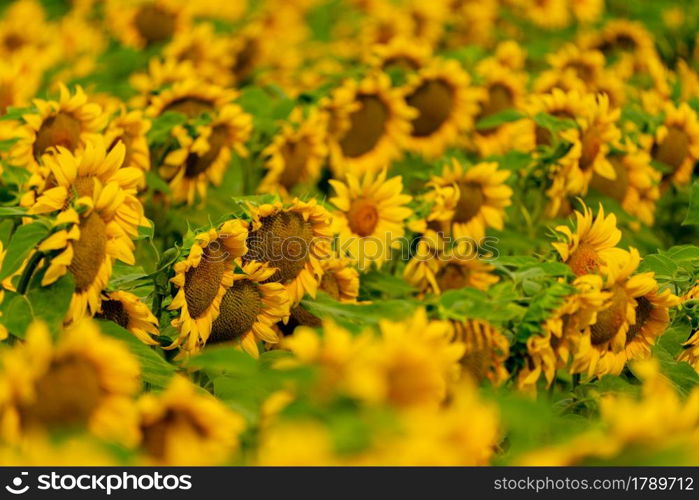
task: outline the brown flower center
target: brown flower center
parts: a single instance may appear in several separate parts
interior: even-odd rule
[[[484,196],[482,190],[478,184],[463,182],[459,184],[460,196],[457,204],[453,221],[459,223],[466,223],[479,213],[484,201]]]
[[[359,157],[373,150],[385,133],[385,127],[389,116],[387,107],[382,100],[375,96],[371,95],[364,95],[357,97],[361,107],[350,115],[350,126],[340,142],[340,146],[344,155],[351,158]]]
[[[438,131],[449,118],[453,110],[453,89],[443,81],[437,80],[423,82],[411,95],[406,98],[408,105],[418,110],[418,116],[412,122],[413,130],[412,135],[419,137],[424,137],[429,136]]]
[[[50,148],[60,146],[64,147],[73,152],[80,145],[81,126],[80,122],[72,116],[63,112],[59,113],[44,120],[41,126],[37,132],[35,142],[33,148],[33,154],[37,160]]]
[[[293,212],[281,212],[261,219],[261,227],[249,235],[247,240],[248,252],[245,257],[246,260],[256,260],[260,262],[268,262],[271,266],[279,269],[267,281],[285,282],[295,279],[305,266],[312,250],[313,231],[310,223],[304,220],[300,214]]]
[[[596,322],[591,328],[591,341],[593,345],[600,345],[613,339],[626,319],[626,311],[628,300],[628,296],[623,287],[617,285],[614,287],[609,307],[598,313]]]
[[[219,156],[222,150],[226,145],[228,141],[227,128],[221,124],[212,129],[212,132],[208,139],[209,149],[204,155],[200,156],[194,153],[189,154],[186,161],[185,172],[185,176],[189,178],[194,178],[203,173],[214,163]]]
[[[222,299],[219,316],[213,323],[208,343],[215,343],[228,341],[236,339],[250,330],[255,322],[258,315],[262,310],[261,294],[256,284],[248,280],[237,280],[226,292]]]
[[[326,293],[336,300],[340,300],[341,296],[341,291],[340,286],[335,273],[336,272],[326,271],[323,275],[320,283],[319,288]]]
[[[352,232],[362,237],[368,236],[374,233],[379,219],[379,214],[376,205],[370,200],[359,198],[352,202],[347,216],[349,226]]]
[[[291,142],[287,141],[281,148],[281,152],[284,162],[284,168],[279,178],[279,183],[288,190],[301,181],[302,181],[306,172],[306,166],[310,156],[312,147],[308,140],[303,138],[300,140]]]
[[[629,182],[628,172],[619,158],[613,157],[610,161],[616,173],[616,178],[613,180],[603,177],[596,173],[592,176],[591,187],[616,200],[622,203],[628,190]]]
[[[243,46],[236,56],[235,62],[231,70],[238,80],[242,80],[249,76],[255,67],[256,61],[260,52],[260,46],[258,41],[253,38],[247,38]]]
[[[626,339],[626,345],[630,344],[647,323],[653,311],[653,304],[645,297],[636,298],[637,304],[635,310],[636,318],[636,322],[632,325],[629,328]]]
[[[102,312],[97,314],[95,318],[108,320],[117,324],[123,328],[128,328],[129,322],[129,315],[121,301],[108,299],[101,302]]]
[[[82,220],[80,226],[80,236],[77,240],[73,242],[73,257],[69,269],[74,276],[77,293],[87,290],[94,281],[103,263],[107,259],[106,248],[107,244],[106,225],[100,216],[93,211],[89,216]]]
[[[394,56],[386,59],[383,63],[383,67],[384,71],[388,71],[392,69],[415,70],[419,68],[419,64],[414,60],[409,57],[405,56]]]
[[[185,283],[184,288],[186,301],[190,317],[197,318],[206,312],[216,296],[217,296],[223,275],[226,269],[227,258],[226,254],[221,245],[216,245],[212,243],[205,249],[200,261],[199,265],[188,270],[185,275]]]
[[[579,162],[581,168],[584,169],[588,168],[592,166],[600,151],[603,141],[598,131],[594,127],[585,132],[581,140],[582,144],[581,156]]]
[[[481,109],[476,121],[497,113],[513,108],[514,104],[514,95],[508,86],[498,83],[497,83],[488,87],[488,99],[482,104]],[[491,129],[487,130],[481,130],[480,133],[486,133],[491,132],[495,129]]]
[[[181,113],[185,115],[189,118],[194,118],[206,112],[212,111],[214,107],[212,102],[201,98],[193,97],[185,97],[173,101],[163,108],[163,113],[169,111]]]
[[[151,44],[165,41],[171,38],[175,31],[176,23],[176,18],[174,14],[165,10],[154,4],[147,4],[140,8],[134,19],[135,26],[141,36],[145,39],[147,44]]]
[[[27,44],[27,40],[19,34],[15,32],[10,32],[4,37],[3,42],[4,46],[9,52],[13,52],[17,50]]]
[[[33,403],[20,409],[21,413],[28,424],[54,427],[61,427],[84,426],[95,409],[99,406],[103,391],[99,381],[96,367],[89,361],[75,356],[53,361],[48,370],[35,384],[36,397]]]
[[[680,167],[689,153],[689,137],[683,129],[676,127],[669,127],[667,135],[660,144],[655,144],[652,150],[653,158],[657,161],[662,162],[676,169]]]
[[[570,267],[576,276],[593,273],[597,271],[601,262],[599,255],[592,245],[584,242],[581,242],[576,249],[570,256],[567,263]]]
[[[565,68],[572,69],[581,80],[589,84],[594,81],[595,71],[594,67],[590,65],[585,64],[580,61],[573,61],[565,66]]]

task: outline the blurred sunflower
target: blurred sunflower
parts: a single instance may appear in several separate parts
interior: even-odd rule
[[[296,186],[303,187],[315,183],[319,178],[327,153],[325,116],[315,110],[311,110],[305,118],[301,108],[296,108],[269,145],[263,150],[262,155],[266,158],[265,167],[267,171],[258,188],[258,192],[279,192],[284,195],[288,196]]]
[[[232,411],[220,401],[203,391],[183,377],[175,375],[164,392],[157,394],[150,392],[143,395],[138,401],[140,448],[144,454],[143,460],[150,465],[219,465],[231,461],[240,445],[239,436],[245,428],[245,422],[242,416]]]
[[[605,217],[604,208],[600,205],[598,214],[594,218],[591,210],[583,204],[581,212],[575,211],[576,228],[574,233],[568,226],[563,225],[556,227],[556,231],[562,235],[562,241],[551,243],[560,256],[562,261],[568,264],[576,276],[592,273],[596,273],[620,257],[623,251],[615,247],[621,238],[621,232],[616,226],[616,215],[612,213]]]
[[[411,129],[410,120],[417,114],[402,99],[398,90],[392,89],[388,76],[382,73],[374,73],[359,81],[347,80],[321,101],[321,108],[329,113],[328,136],[331,165],[338,176],[343,176],[347,174],[361,175],[368,172],[375,173],[401,154],[401,147],[405,144]]]
[[[84,320],[65,330],[58,341],[53,342],[45,324],[35,322],[28,329],[25,342],[5,351],[3,355],[3,369],[0,381],[3,397],[0,413],[4,440],[17,443],[22,437],[54,431],[84,429],[106,441],[132,445],[137,436],[137,420],[136,410],[131,398],[139,387],[139,363],[121,343],[101,333],[95,322]]]
[[[94,318],[112,321],[130,332],[137,338],[144,343],[151,345],[158,345],[158,343],[153,337],[159,335],[158,321],[146,304],[144,304],[135,294],[125,291],[106,292],[101,300],[100,309]]]
[[[217,36],[213,25],[209,23],[198,23],[191,29],[177,33],[163,49],[162,54],[165,60],[171,60],[180,62],[187,61],[191,63],[197,77],[209,82],[224,85],[230,83],[231,78],[226,73],[225,68],[230,65],[232,56],[228,51],[228,47],[225,40]],[[195,6],[191,4],[190,8]]]
[[[151,224],[144,217],[142,204],[134,195],[134,189],[142,172],[135,168],[120,168],[124,161],[125,147],[120,141],[110,152],[106,153],[104,141],[100,138],[94,142],[89,142],[82,153],[75,156],[69,151],[59,147],[57,153],[43,159],[50,173],[46,187],[28,211],[32,214],[56,214],[55,227],[63,227],[41,242],[37,249],[41,252],[59,252],[47,261],[48,267],[42,279],[43,286],[53,283],[67,272],[71,273],[75,281],[75,290],[66,321],[74,321],[87,314],[93,316],[99,309],[101,294],[111,275],[113,262],[117,259],[128,264],[135,263],[132,239],[138,235],[138,227]]]
[[[699,121],[696,113],[687,103],[683,103],[678,106],[667,102],[663,108],[664,118],[663,124],[656,130],[650,153],[653,159],[670,167],[671,171],[666,177],[679,184],[686,184],[690,182],[693,172],[695,162],[699,159]]]
[[[218,316],[213,322],[207,344],[227,342],[233,342],[255,358],[259,356],[257,342],[262,341],[272,344],[277,343],[279,339],[273,327],[278,322],[288,318],[290,303],[288,294],[283,284],[267,281],[277,270],[255,261],[249,261],[242,265],[242,273],[233,274],[233,282],[221,299]]]
[[[498,169],[498,164],[494,162],[480,163],[467,168],[457,160],[452,158],[451,165],[446,165],[440,175],[432,177],[428,184],[439,187],[454,186],[458,188],[459,198],[451,223],[451,234],[456,239],[469,238],[477,241],[482,239],[485,235],[486,228],[502,229],[504,224],[505,208],[511,204],[512,189],[504,183],[510,175],[508,171]]]
[[[246,240],[249,234],[244,222],[237,220],[229,220],[217,228],[195,235],[186,257],[174,265],[175,278],[170,279],[177,291],[168,309],[180,311],[178,317],[172,321],[172,325],[178,329],[179,335],[170,348],[182,345],[185,351],[192,352],[201,347],[209,337],[214,320],[218,317],[221,301],[227,290],[234,282],[233,260],[244,254],[247,250]]]
[[[250,231],[247,241],[248,253],[243,257],[244,261],[267,262],[275,271],[267,280],[282,283],[286,289],[293,305],[298,304],[306,294],[315,296],[323,272],[319,261],[328,255],[331,238],[330,225],[331,219],[329,213],[314,198],[307,202],[296,199],[287,204],[277,203],[259,205],[249,204],[250,221]]]
[[[177,0],[130,0],[126,2],[119,0],[106,0],[104,8],[112,32],[123,44],[137,48],[143,48],[150,45],[166,42],[176,34],[185,31],[189,26],[190,17],[189,6]]]
[[[561,29],[566,27],[570,22],[571,15],[568,0],[525,0],[520,6],[526,16],[536,25],[548,29]]]
[[[73,153],[84,146],[86,141],[95,137],[106,125],[108,118],[99,105],[90,102],[81,87],[77,86],[74,95],[61,83],[59,101],[49,101],[36,98],[33,102],[37,109],[37,113],[29,113],[22,116],[24,123],[16,132],[17,141],[9,152],[11,164],[25,167],[34,172],[39,169],[39,162],[44,154],[54,152],[56,147],[62,147]]]
[[[151,122],[144,117],[142,112],[138,110],[128,111],[122,106],[118,114],[110,121],[104,133],[105,138],[110,150],[120,141],[125,147],[124,161],[121,167],[136,167],[144,173],[150,170],[151,165],[150,152],[146,134],[150,130]],[[141,188],[145,186],[145,176],[141,184]]]
[[[398,37],[385,44],[378,44],[372,47],[366,58],[368,64],[372,67],[382,71],[390,71],[394,69],[398,69],[409,72],[419,70],[428,64],[432,56],[432,51],[430,47],[411,38]]]
[[[505,366],[505,361],[509,355],[509,340],[488,322],[480,320],[467,320],[462,322],[458,321],[452,321],[455,332],[455,341],[464,345],[465,350],[460,362],[464,374],[468,374],[475,382],[481,382],[487,379],[495,386],[502,384],[510,376]]]
[[[478,92],[469,87],[470,79],[468,75],[456,61],[450,60],[433,59],[430,63],[418,71],[401,89],[406,103],[417,111],[417,116],[411,121],[412,131],[405,145],[406,148],[432,158],[440,156],[447,147],[454,144],[461,134],[473,127],[475,115],[478,111]]]
[[[330,183],[337,195],[329,200],[339,210],[334,213],[333,225],[337,234],[340,251],[356,261],[360,270],[368,269],[373,262],[380,268],[384,262],[390,258],[392,249],[398,247],[405,230],[405,220],[412,214],[412,210],[406,206],[413,197],[403,193],[402,177],[398,176],[386,179],[386,169],[376,174],[367,173],[361,178],[348,172],[345,182],[331,179]]]
[[[595,50],[583,50],[574,44],[566,44],[556,52],[549,55],[547,59],[553,70],[560,73],[564,73],[570,71],[589,88],[595,88],[603,73],[605,65],[605,58],[601,51]]]

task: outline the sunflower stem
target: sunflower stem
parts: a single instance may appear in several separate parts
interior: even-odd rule
[[[29,260],[21,276],[17,287],[17,291],[20,295],[24,295],[26,292],[30,281],[38,264],[43,257],[43,254],[40,252],[35,252]]]

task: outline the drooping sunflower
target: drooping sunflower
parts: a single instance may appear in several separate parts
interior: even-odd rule
[[[699,120],[696,113],[686,102],[676,106],[671,103],[666,103],[663,109],[664,117],[664,122],[656,131],[650,152],[653,159],[669,166],[672,170],[666,177],[679,184],[686,184],[690,182],[695,164],[699,156]]]
[[[412,214],[412,210],[406,206],[413,197],[403,193],[402,177],[398,176],[386,180],[387,171],[383,170],[377,174],[366,173],[362,178],[348,173],[345,182],[331,179],[330,183],[337,195],[329,200],[338,209],[334,214],[333,225],[339,237],[338,241],[341,255],[347,255],[356,261],[360,270],[365,270],[374,262],[378,268],[390,258],[392,249],[398,247],[404,234],[405,220]]]
[[[452,322],[455,332],[455,340],[464,345],[465,350],[460,362],[464,373],[472,377],[475,381],[480,382],[487,379],[495,386],[502,384],[509,376],[504,364],[509,355],[509,340],[488,322],[474,319],[461,322],[456,321]]]
[[[616,174],[614,181],[597,174],[593,175],[590,186],[604,194],[618,201],[626,212],[637,217],[644,224],[651,226],[654,220],[656,202],[660,197],[660,187],[661,173],[652,167],[650,155],[636,146],[630,141],[624,142],[624,152],[619,155],[611,155],[610,160]]]
[[[327,147],[325,133],[326,128],[324,115],[313,110],[304,118],[302,109],[296,108],[292,113],[289,121],[284,123],[279,133],[275,136],[270,145],[263,150],[262,155],[266,158],[265,167],[267,171],[257,190],[261,192],[279,192],[284,195],[288,195],[297,186],[306,186],[317,181],[327,154]]]
[[[455,60],[433,59],[430,63],[410,78],[402,91],[406,103],[417,111],[417,115],[411,122],[412,128],[409,138],[405,144],[406,148],[432,158],[440,156],[446,147],[454,144],[461,134],[473,127],[474,118],[478,111],[478,91],[470,87],[470,77]]]
[[[392,89],[388,75],[375,72],[360,81],[347,80],[320,103],[322,108],[329,113],[328,138],[331,165],[338,176],[342,176],[348,173],[359,175],[369,172],[374,173],[399,156],[410,132],[410,120],[415,117],[415,111],[407,106],[396,89]]]
[[[218,316],[213,322],[207,344],[218,343],[234,343],[255,358],[259,356],[257,342],[262,341],[272,344],[277,343],[279,339],[273,325],[289,317],[290,300],[287,290],[281,283],[268,281],[277,270],[265,264],[253,261],[242,264],[242,273],[233,274],[233,283],[226,291],[221,299]]]
[[[38,252],[59,252],[47,260],[48,266],[41,283],[45,286],[52,283],[69,271],[75,280],[75,290],[66,322],[74,321],[85,315],[94,315],[99,309],[102,291],[106,286],[111,275],[113,262],[118,259],[128,264],[135,263],[132,239],[138,236],[138,227],[150,225],[143,215],[143,207],[135,195],[135,187],[142,173],[134,167],[122,168],[125,152],[124,144],[120,142],[107,154],[103,140],[88,143],[83,151],[76,156],[66,149],[59,148],[56,154],[43,158],[51,175],[47,186],[28,211],[33,214],[56,214],[55,226],[65,226],[39,244]]]
[[[297,305],[305,295],[315,296],[322,274],[320,260],[329,255],[329,247],[332,235],[330,228],[331,219],[329,213],[313,199],[307,202],[295,199],[288,204],[278,202],[260,205],[249,204],[250,218],[250,233],[247,240],[248,253],[243,257],[244,261],[265,262],[277,270],[268,279],[282,284],[287,289],[292,304]]]
[[[159,335],[158,321],[146,304],[141,301],[137,296],[132,293],[124,291],[114,291],[112,292],[107,292],[101,301],[100,309],[94,318],[108,320],[113,322],[132,333],[136,338],[145,343],[151,345],[158,345],[158,342],[152,337]]]
[[[610,297],[604,306],[597,312],[596,319],[590,326],[589,335],[582,336],[579,343],[576,347],[573,360],[572,371],[601,376],[607,374],[618,375],[625,365],[627,358],[624,352],[628,341],[639,340],[632,346],[632,352],[637,353],[640,345],[643,349],[648,348],[648,342],[660,333],[655,321],[646,325],[648,318],[639,318],[646,320],[630,337],[630,327],[638,322],[637,310],[639,315],[644,315],[643,304],[639,309],[639,299],[652,293],[658,289],[652,272],[634,274],[638,267],[640,260],[639,252],[632,247],[628,252],[624,251],[617,253],[612,261],[603,269],[604,291],[609,292]],[[637,337],[645,325],[645,335]]]
[[[175,375],[164,392],[157,394],[150,392],[144,394],[137,402],[139,418],[139,448],[144,453],[143,460],[150,465],[166,465],[170,466],[185,465],[220,465],[232,459],[239,446],[239,436],[245,427],[244,419],[217,399],[202,391],[183,376]]]
[[[84,146],[86,141],[93,138],[103,129],[107,122],[108,116],[104,114],[100,106],[90,102],[81,87],[77,86],[73,96],[65,86],[60,84],[60,96],[58,101],[47,101],[37,98],[33,102],[39,112],[22,116],[24,124],[20,126],[16,132],[17,141],[12,147],[9,153],[11,163],[18,166],[23,166],[35,173],[39,168],[39,162],[43,155],[55,151],[55,147],[62,147],[72,152]]]
[[[512,189],[504,183],[509,176],[508,171],[498,169],[498,164],[493,162],[481,163],[472,166],[466,167],[457,160],[453,158],[451,165],[446,165],[439,176],[433,176],[428,184],[441,187],[454,186],[459,190],[459,199],[451,223],[451,234],[456,239],[469,238],[477,241],[482,239],[485,235],[486,228],[502,229],[504,224],[505,208],[511,204]]]
[[[171,281],[178,291],[168,308],[172,310],[179,310],[179,316],[172,321],[172,325],[178,329],[179,335],[170,348],[182,345],[185,351],[194,352],[204,344],[210,335],[213,322],[218,317],[221,301],[226,291],[233,283],[234,277],[233,261],[244,254],[247,250],[246,240],[249,235],[246,226],[241,220],[230,220],[222,224],[220,228],[207,231],[196,235],[187,256],[174,266],[175,276]]]
[[[189,26],[190,16],[188,5],[177,0],[130,0],[126,2],[114,0],[107,0],[105,6],[105,13],[114,36],[126,45],[139,48],[168,41],[176,34],[186,30]]]
[[[600,205],[598,214],[594,218],[591,210],[583,204],[582,212],[576,211],[576,228],[574,233],[568,226],[562,225],[556,227],[556,231],[562,235],[562,241],[551,243],[560,256],[562,261],[568,264],[576,276],[599,272],[601,268],[613,262],[619,255],[620,249],[615,247],[621,238],[621,232],[616,226],[616,215],[612,213],[605,217],[604,208]]]
[[[0,416],[4,440],[17,443],[23,436],[78,429],[85,430],[105,440],[122,444],[132,444],[137,437],[137,425],[136,410],[131,398],[139,387],[139,364],[121,342],[101,334],[96,322],[84,320],[63,331],[59,340],[53,343],[49,332],[44,323],[34,323],[29,327],[25,342],[4,353],[1,380],[3,395]]]

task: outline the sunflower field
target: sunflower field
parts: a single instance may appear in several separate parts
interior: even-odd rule
[[[699,177],[699,3],[693,1],[555,0],[1,0],[0,5],[0,465],[699,465]]]

